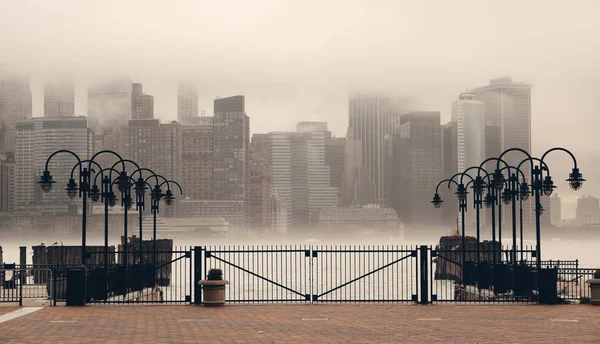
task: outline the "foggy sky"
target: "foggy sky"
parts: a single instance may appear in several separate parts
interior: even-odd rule
[[[62,72],[73,73],[76,86],[76,113],[86,115],[86,87],[101,77],[128,77],[144,84],[144,92],[155,96],[155,114],[164,121],[176,119],[176,85],[178,80],[189,80],[199,88],[201,109],[212,115],[212,100],[216,97],[244,93],[252,132],[293,130],[296,122],[302,120],[324,120],[338,137],[345,135],[348,122],[347,94],[349,90],[376,89],[394,90],[417,99],[419,109],[441,111],[443,123],[449,119],[451,103],[465,88],[486,85],[490,78],[505,76],[532,84],[532,132],[534,154],[557,144],[581,152],[598,151],[600,120],[600,23],[597,19],[600,1],[444,1],[361,1],[347,0],[325,1],[200,1],[121,1],[4,0],[0,2],[0,70],[23,72],[31,76],[35,116],[43,116],[43,83],[47,75]]]

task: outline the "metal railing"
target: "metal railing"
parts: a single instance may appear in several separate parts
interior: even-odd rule
[[[226,290],[225,298],[227,302],[261,303],[266,302],[310,302],[311,286],[310,281],[307,277],[311,272],[311,251],[309,246],[295,245],[270,246],[266,245],[251,245],[247,246],[210,246],[204,247],[204,261],[203,265],[205,273],[214,268],[223,270],[223,279],[230,281],[230,285]]]
[[[459,249],[439,249],[430,247],[431,267],[429,280],[431,284],[431,302],[475,303],[536,302],[536,285],[537,277],[533,272],[531,264],[535,265],[535,250],[528,247],[517,250],[518,263],[514,264],[514,251],[507,248],[495,250],[464,250],[465,263],[462,262],[463,251]]]
[[[319,246],[285,245],[280,246],[266,245],[256,246],[213,246],[203,248],[204,272],[217,267],[223,271],[223,278],[229,281],[229,286],[226,291],[226,302],[290,303],[307,302],[413,302],[417,296],[417,287],[416,274],[417,270],[416,251],[414,247],[390,245]]]
[[[54,277],[53,271],[50,267],[44,266],[21,265],[15,264],[4,264],[0,266],[0,302],[5,303],[18,303],[22,306],[25,299],[29,299],[43,301],[48,301],[50,305],[56,305]]]
[[[191,303],[193,292],[193,270],[192,249],[188,247],[175,247],[171,250],[126,252],[128,259],[124,259],[125,253],[120,251],[110,252],[109,261],[114,261],[119,263],[108,265],[108,271],[101,258],[94,259],[100,264],[86,266],[87,297],[86,302],[94,304],[182,304]],[[104,252],[96,252],[92,254],[104,255]]]
[[[586,281],[592,279],[593,279],[595,271],[600,270],[596,268],[583,268],[579,266],[579,260],[549,260],[541,262],[541,268],[552,268],[557,269],[558,274],[557,283],[557,295],[559,299],[568,302],[579,302],[586,303],[591,300],[590,289]],[[534,261],[532,265],[536,265]]]
[[[559,301],[586,302],[590,300],[590,291],[586,281],[592,278],[596,269],[580,267],[578,260],[550,260],[541,262],[542,271],[536,269],[535,250],[527,247],[518,251],[519,261],[515,264],[513,250],[479,250],[441,249],[428,246],[366,245],[331,245],[321,246],[301,245],[238,246],[177,247],[172,250],[152,252],[128,252],[127,255],[137,255],[124,259],[124,252],[111,252],[110,261],[117,262],[107,266],[97,257],[89,260],[96,263],[84,267],[78,264],[62,265],[26,265],[8,264],[0,265],[0,302],[13,302],[22,304],[25,299],[47,300],[54,305],[68,300],[69,270],[85,270],[70,288],[84,288],[85,302],[93,304],[180,304],[201,303],[202,292],[198,284],[213,267],[223,270],[223,278],[229,281],[225,296],[228,303],[281,303],[408,302],[428,303],[433,302],[471,303],[538,302],[541,294],[540,283],[546,295],[556,286],[556,295]],[[540,275],[545,270],[551,274]]]
[[[312,250],[313,272],[312,276],[313,293],[312,302],[412,302],[417,300],[417,289],[418,285],[417,274],[417,247],[392,245],[342,246],[319,246]]]

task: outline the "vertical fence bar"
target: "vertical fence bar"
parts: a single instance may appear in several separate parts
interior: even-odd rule
[[[428,267],[427,260],[428,256],[427,251],[427,246],[419,246],[420,268],[419,274],[420,284],[420,294],[421,304],[429,304],[428,285]]]
[[[202,304],[202,288],[198,283],[203,279],[203,275],[202,266],[203,268],[202,259],[202,246],[195,246],[194,249],[194,288],[194,304]]]

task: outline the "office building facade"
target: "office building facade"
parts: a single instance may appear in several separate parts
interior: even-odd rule
[[[245,99],[243,95],[224,98],[214,100],[214,116],[213,121],[214,143],[214,163],[213,186],[215,200],[245,200],[246,182],[249,151],[249,118],[245,112]]]
[[[362,149],[362,165],[367,167],[370,177],[374,182],[377,191],[375,191],[378,202],[384,202],[386,188],[385,181],[385,166],[384,139],[387,135],[398,134],[400,129],[400,115],[406,111],[407,103],[401,99],[375,95],[352,94],[349,99],[349,130],[352,134],[353,138],[361,141]]]
[[[0,125],[2,128],[2,139],[0,142],[0,153],[14,152],[16,141],[16,123],[32,119],[32,101],[31,90],[28,78],[21,76],[10,76],[0,80]]]
[[[440,225],[440,212],[432,212],[430,203],[432,191],[441,179],[441,139],[440,112],[410,112],[401,116],[400,136],[401,140],[400,147],[402,152],[399,156],[402,162],[402,171],[400,181],[400,208],[401,212],[400,217],[404,223],[416,225]]]
[[[154,119],[154,100],[153,96],[143,93],[143,88],[142,84],[138,83],[132,83],[131,102],[131,119],[136,120],[145,120]]]
[[[74,92],[74,85],[71,78],[67,76],[57,77],[46,81],[44,88],[44,117],[71,117],[75,115],[74,110],[75,93]]]

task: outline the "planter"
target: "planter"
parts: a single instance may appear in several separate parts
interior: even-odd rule
[[[589,284],[591,292],[591,304],[596,305],[600,305],[600,279],[591,279],[586,282]]]
[[[203,305],[207,307],[222,307],[225,303],[225,286],[230,283],[226,280],[202,280],[198,282],[202,286],[203,292]]]

